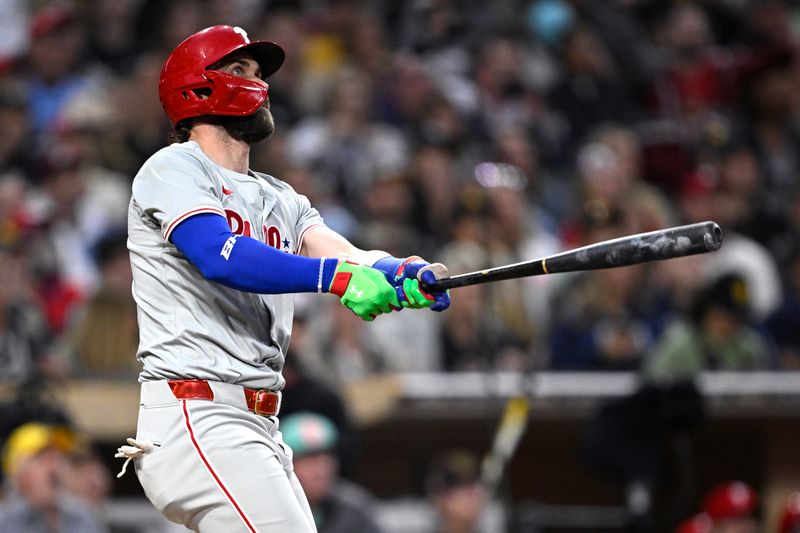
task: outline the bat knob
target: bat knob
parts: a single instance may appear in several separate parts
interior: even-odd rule
[[[449,272],[446,266],[441,263],[435,263],[424,266],[417,272],[417,277],[423,289],[429,292],[436,290],[422,280],[422,274],[427,271],[431,271],[437,280],[443,279],[449,277]]]

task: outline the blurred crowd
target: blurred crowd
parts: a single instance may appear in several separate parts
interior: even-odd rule
[[[171,128],[157,100],[158,75],[165,56],[186,36],[206,26],[223,23],[245,27],[251,38],[277,41],[287,52],[286,64],[268,82],[278,133],[252,152],[252,168],[279,177],[310,198],[329,225],[363,249],[383,249],[396,256],[415,254],[446,264],[454,274],[531,259],[609,238],[713,219],[723,228],[725,244],[717,253],[619,269],[508,281],[453,290],[453,307],[443,314],[399,312],[365,325],[330,298],[298,294],[291,354],[311,376],[334,387],[378,373],[429,371],[631,370],[655,381],[689,378],[702,370],[800,370],[800,71],[800,8],[790,0],[407,0],[64,0],[0,0],[0,317],[0,378],[21,383],[67,376],[136,380],[138,335],[126,244],[127,208],[132,178],[145,160],[165,144]]]
[[[453,295],[453,310],[443,314],[397,313],[366,327],[330,302],[299,296],[298,310],[310,333],[301,355],[315,372],[339,384],[375,373],[418,370],[640,370],[655,378],[712,369],[800,368],[800,338],[794,325],[800,317],[800,196],[796,176],[800,167],[800,10],[787,1],[507,0],[490,3],[454,0],[289,2],[249,0],[164,1],[146,0],[51,2],[3,0],[0,21],[0,258],[6,278],[0,287],[2,376],[23,380],[35,373],[129,378],[136,373],[137,328],[124,240],[130,182],[144,160],[164,145],[170,128],[157,99],[157,80],[164,57],[184,36],[214,23],[241,25],[253,37],[277,41],[288,51],[286,65],[268,81],[278,134],[253,150],[253,168],[278,176],[309,197],[329,225],[365,249],[379,248],[401,257],[415,252],[458,273],[534,258],[608,238],[713,219],[723,227],[725,245],[715,254],[615,270],[518,280],[459,289]]]

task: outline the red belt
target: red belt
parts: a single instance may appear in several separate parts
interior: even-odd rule
[[[259,390],[255,389],[243,388],[247,408],[254,413],[263,416],[274,416],[278,414],[280,408],[281,398],[281,393],[263,389]],[[177,399],[193,399],[214,400],[214,393],[208,381],[204,380],[188,379],[190,380],[168,380],[168,383],[173,393]]]

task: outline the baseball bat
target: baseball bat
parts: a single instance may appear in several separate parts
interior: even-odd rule
[[[448,277],[446,267],[440,264],[431,265],[424,268],[433,270],[437,278],[436,283],[426,283],[419,279],[423,290],[431,292],[472,285],[523,277],[569,272],[619,267],[710,252],[720,249],[722,242],[722,231],[718,224],[712,221],[698,223],[662,229],[650,232],[636,234],[604,241],[542,258]]]
[[[506,467],[511,460],[524,434],[529,422],[530,402],[529,398],[525,396],[516,396],[509,399],[505,407],[493,439],[492,447],[481,463],[481,471],[480,478],[491,497],[496,492],[501,481]]]

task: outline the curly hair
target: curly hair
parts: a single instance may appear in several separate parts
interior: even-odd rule
[[[170,134],[168,138],[169,143],[183,143],[188,141],[190,136],[193,123],[193,119],[187,119],[180,121],[175,125],[174,130]]]

